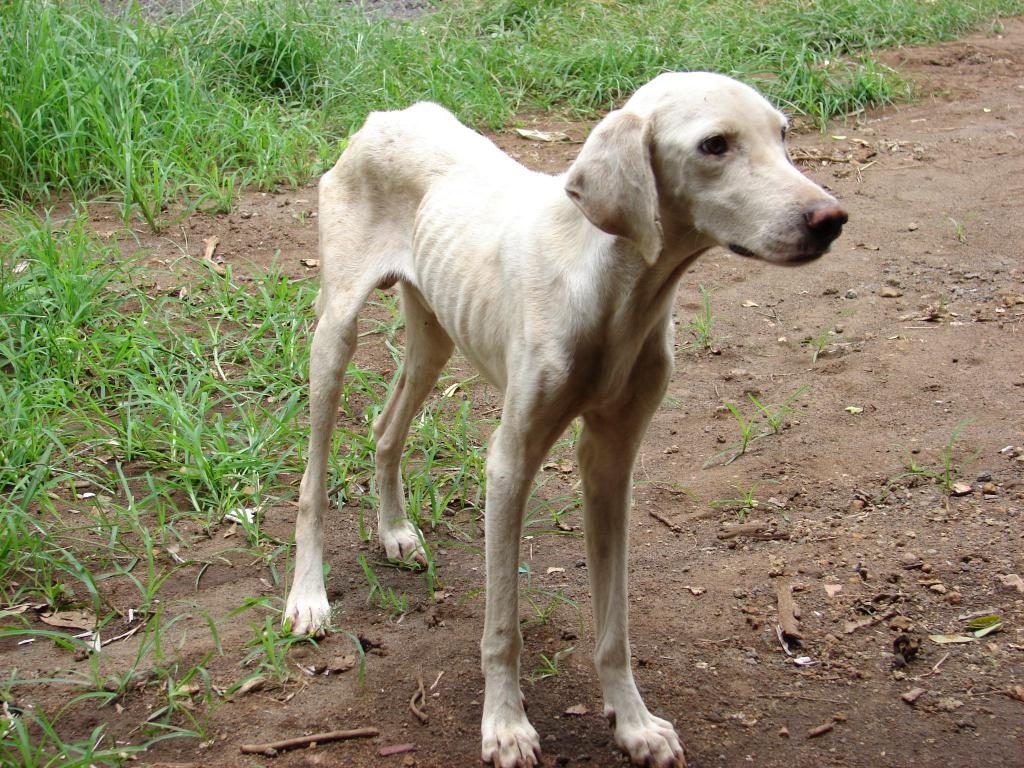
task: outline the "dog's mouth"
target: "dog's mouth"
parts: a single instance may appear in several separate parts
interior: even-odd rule
[[[777,264],[786,265],[798,265],[810,262],[819,258],[826,253],[828,249],[801,251],[781,256],[775,255],[768,257],[758,254],[738,244],[731,243],[726,247],[736,254],[748,258],[753,258]]]

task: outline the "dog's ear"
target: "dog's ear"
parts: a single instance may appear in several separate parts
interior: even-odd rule
[[[607,233],[628,239],[636,245],[647,264],[654,265],[663,247],[662,232],[659,219],[656,185],[650,157],[650,127],[648,121],[634,113],[616,110],[601,121],[587,139],[578,157],[568,171],[565,187],[567,194],[591,223]]]

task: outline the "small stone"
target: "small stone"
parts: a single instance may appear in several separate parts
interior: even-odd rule
[[[912,620],[905,616],[895,616],[889,624],[890,629],[904,632],[909,631],[914,627]]]
[[[1024,594],[1024,581],[1019,574],[1008,574],[1004,575],[997,575],[1003,587],[1008,589],[1015,590],[1020,593]]]
[[[919,229],[919,224],[916,222],[910,222],[908,225],[908,231],[915,231]]]
[[[905,568],[911,568],[918,567],[923,563],[920,555],[912,551],[908,550],[903,552],[900,559],[902,564]]]
[[[790,734],[789,729],[784,726],[778,730],[778,736],[784,738],[789,738]]]
[[[938,594],[946,594],[948,590],[946,586],[940,583],[938,583],[929,585],[929,589],[934,592]]]
[[[854,299],[858,298],[858,294],[856,290],[852,289],[848,289],[845,293],[845,299]]]
[[[909,705],[913,705],[926,691],[922,688],[917,687],[901,694],[901,699]]]
[[[932,564],[926,562],[921,565],[922,572],[926,573],[930,573],[933,569]]]
[[[982,487],[982,492],[987,495],[996,495],[998,492],[998,486],[991,482],[985,482]]]
[[[883,298],[897,298],[903,296],[902,291],[892,286],[885,286],[879,290],[878,295]]]
[[[960,593],[956,591],[952,591],[946,596],[946,600],[949,604],[954,605],[960,605],[962,601],[962,597]]]
[[[951,488],[951,495],[958,497],[968,495],[973,491],[972,486],[967,483],[961,482],[955,482]]]

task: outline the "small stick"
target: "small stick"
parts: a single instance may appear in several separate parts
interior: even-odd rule
[[[379,735],[379,730],[374,728],[360,728],[356,729],[335,731],[313,734],[262,744],[240,745],[240,751],[245,754],[260,754],[271,757],[282,751],[337,741],[359,738],[371,738]]]
[[[940,666],[948,659],[951,654],[948,651],[932,668],[931,670],[915,678],[913,678],[915,681],[929,677],[938,673]]]
[[[682,529],[676,524],[672,522],[654,510],[649,510],[650,516],[662,523],[673,533],[681,533]]]
[[[850,634],[862,628],[874,626],[896,615],[896,609],[890,609],[883,613],[864,619],[856,621],[847,621],[844,628],[844,634]]]
[[[767,525],[764,521],[752,520],[745,523],[724,526],[716,536],[721,540],[725,540],[741,536],[749,536],[763,532]]]
[[[404,743],[382,748],[378,750],[378,755],[382,757],[386,757],[409,752],[416,751],[417,747],[414,743]]]
[[[833,730],[835,724],[831,721],[817,726],[808,730],[807,734],[807,738],[815,738],[825,734]]]
[[[421,707],[425,704],[426,696],[422,677],[418,677],[418,687],[409,702],[409,708],[421,723],[426,724],[428,721],[428,717]]]

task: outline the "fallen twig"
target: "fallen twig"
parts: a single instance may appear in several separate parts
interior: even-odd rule
[[[260,754],[271,757],[283,751],[337,741],[359,738],[371,738],[379,735],[379,730],[374,728],[360,728],[356,729],[333,731],[308,735],[262,744],[240,745],[240,751],[245,754]]]
[[[673,533],[681,533],[682,529],[680,526],[672,522],[654,510],[649,510],[650,516],[662,523]]]
[[[438,674],[434,682],[429,689],[430,691],[434,691],[437,687],[441,679],[445,673],[444,669],[438,673]]]
[[[785,540],[790,538],[790,533],[769,529],[769,523],[763,521],[752,520],[744,523],[723,526],[716,536],[721,540],[726,540],[742,536],[762,541],[773,540]]]
[[[932,668],[931,670],[919,676],[911,679],[916,680],[923,679],[929,677],[938,673],[940,666],[948,659],[951,654],[948,651]]]
[[[418,677],[418,687],[411,698],[409,704],[409,708],[421,723],[426,724],[429,718],[422,708],[426,702],[426,694],[422,677]]]
[[[741,536],[749,536],[763,532],[767,526],[767,522],[756,520],[753,520],[743,523],[728,525],[724,525],[717,535],[720,540],[725,540]]]
[[[104,647],[111,643],[131,637],[147,624],[143,621],[127,631],[119,635],[104,640],[100,643],[100,647]]]
[[[834,728],[834,722],[830,721],[831,722],[824,723],[808,730],[807,734],[807,738],[815,738],[825,734],[833,730]]]
[[[857,621],[846,622],[844,629],[844,634],[850,634],[862,628],[873,626],[886,620],[896,614],[896,609],[891,609],[883,613]]]
[[[416,751],[417,748],[415,744],[411,743],[404,743],[380,748],[378,751],[378,755],[382,757],[386,757],[409,752]]]

